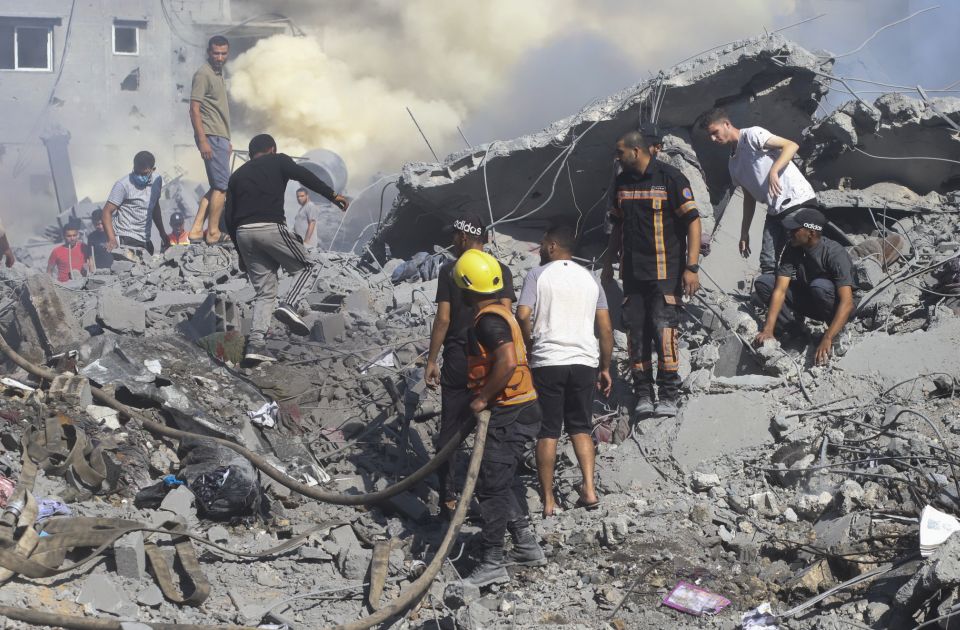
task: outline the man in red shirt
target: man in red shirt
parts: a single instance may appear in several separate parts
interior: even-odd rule
[[[87,256],[83,245],[79,239],[79,231],[76,226],[68,225],[63,232],[65,243],[56,247],[52,252],[48,261],[47,273],[54,276],[57,281],[65,282],[71,279],[72,272],[76,271],[85,276],[87,272],[86,260]],[[52,274],[56,269],[56,275]]]

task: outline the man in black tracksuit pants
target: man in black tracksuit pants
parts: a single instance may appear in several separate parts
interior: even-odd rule
[[[286,228],[284,194],[289,180],[295,180],[346,210],[348,202],[307,169],[297,164],[286,154],[278,154],[275,140],[267,134],[259,134],[249,142],[250,160],[235,171],[229,179],[225,212],[227,227],[256,292],[252,325],[245,352],[245,360],[258,362],[275,360],[265,346],[265,334],[269,326],[271,313],[295,333],[305,335],[310,332],[296,310],[296,305],[310,277],[312,267],[301,239]],[[281,266],[289,274],[299,273],[290,291],[275,311],[273,309],[277,295],[278,281],[277,272]]]
[[[637,404],[634,411],[637,418],[655,413],[665,416],[676,416],[680,383],[678,345],[679,308],[682,294],[691,296],[699,289],[698,264],[701,234],[699,213],[688,181],[678,169],[655,158],[663,142],[655,125],[644,123],[639,130],[628,133],[617,142],[617,158],[622,170],[616,179],[614,200],[610,215],[612,229],[602,276],[605,282],[612,280],[612,264],[614,257],[619,256],[624,298],[622,317],[629,334],[629,347]],[[660,399],[654,408],[654,378],[652,368],[652,352],[655,346],[658,356],[656,383]]]

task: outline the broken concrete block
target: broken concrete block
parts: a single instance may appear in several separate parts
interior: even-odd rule
[[[164,498],[159,509],[171,512],[190,521],[196,520],[195,498],[192,492],[185,486],[178,486],[169,492]]]
[[[241,329],[240,311],[235,300],[215,293],[210,293],[196,309],[190,319],[180,325],[180,330],[189,338],[195,341],[217,333],[224,333]]]
[[[443,595],[443,603],[454,611],[458,609],[480,599],[481,595],[479,587],[471,583],[460,581],[446,585]]]
[[[602,525],[601,542],[608,547],[614,547],[627,538],[629,531],[629,520],[624,514],[603,518]]]
[[[80,604],[89,605],[99,611],[117,613],[130,604],[110,578],[104,575],[90,575],[86,579],[75,601]]]
[[[366,575],[369,568],[372,555],[372,550],[364,549],[359,546],[341,550],[337,557],[337,564],[344,578],[351,580],[362,580]]]
[[[112,430],[117,430],[121,428],[118,411],[109,407],[106,407],[93,404],[86,405],[86,412],[95,421],[101,425]]]
[[[833,496],[828,492],[825,491],[818,494],[805,494],[801,495],[795,507],[795,511],[806,518],[813,520],[819,517],[832,504]]]
[[[806,569],[794,585],[794,591],[800,591],[809,595],[815,595],[832,585],[834,581],[834,577],[826,559],[821,559]]]
[[[60,353],[79,341],[83,335],[79,320],[71,309],[67,308],[60,296],[52,279],[47,274],[35,274],[27,278],[24,284],[23,301],[30,315],[39,338],[47,353],[52,354]]]
[[[222,526],[216,525],[207,530],[207,539],[214,543],[225,544],[229,542],[229,532]]]
[[[717,487],[721,485],[721,481],[719,475],[712,473],[706,473],[698,471],[694,471],[691,476],[691,487],[696,492],[704,492],[714,487]]]
[[[118,575],[126,578],[139,580],[145,575],[146,565],[144,546],[143,532],[133,532],[118,539],[113,546],[115,563]]]
[[[51,383],[49,390],[49,396],[55,400],[61,400],[69,404],[83,408],[93,404],[92,394],[89,382],[85,377],[77,375],[65,374],[58,374]]]
[[[98,302],[97,321],[104,327],[121,334],[144,334],[146,325],[146,309],[144,304],[125,297],[116,291],[106,290],[99,293]]]
[[[343,338],[346,332],[346,325],[344,317],[342,313],[331,313],[322,315],[318,317],[312,328],[310,336],[311,340],[323,343],[334,343],[338,337]]]
[[[152,584],[137,594],[137,603],[141,605],[153,608],[159,607],[163,602],[164,598],[162,592],[156,584]]]
[[[370,292],[365,287],[351,293],[344,299],[343,306],[344,310],[353,313],[370,312]]]

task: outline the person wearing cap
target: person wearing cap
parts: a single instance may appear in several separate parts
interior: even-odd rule
[[[782,222],[790,237],[790,241],[781,258],[775,274],[763,274],[754,281],[755,301],[768,308],[765,324],[754,340],[757,345],[774,338],[777,333],[800,326],[804,317],[830,323],[815,352],[815,362],[819,365],[826,364],[830,356],[833,342],[847,322],[854,309],[853,290],[854,280],[852,259],[846,249],[836,242],[821,234],[827,222],[822,212],[812,207],[803,207]]]
[[[701,226],[697,205],[687,179],[678,169],[657,159],[663,139],[655,125],[644,123],[639,130],[629,132],[616,143],[616,158],[622,170],[616,179],[609,220],[612,227],[601,279],[606,282],[611,281],[613,259],[619,258],[624,297],[622,312],[623,323],[628,332],[630,360],[636,398],[635,419],[655,414],[665,416],[676,416],[680,386],[678,341],[679,311],[682,295],[691,296],[700,288],[698,259],[700,254]],[[652,353],[655,347],[658,355],[656,382],[653,375]],[[658,402],[654,405],[654,383],[658,392]]]
[[[289,155],[278,153],[275,139],[267,134],[258,134],[251,139],[248,146],[250,158],[229,177],[225,214],[227,227],[255,292],[251,330],[247,339],[244,358],[246,362],[276,361],[266,346],[265,338],[270,322],[271,313],[291,331],[303,337],[311,331],[297,311],[297,305],[311,278],[313,266],[302,243],[286,226],[284,197],[288,181],[295,180],[346,210],[349,202],[308,169],[298,164]],[[278,272],[281,267],[288,273],[298,275],[283,301],[275,309],[278,286]]]
[[[526,502],[513,493],[517,470],[529,445],[535,440],[540,426],[541,415],[521,329],[509,308],[497,298],[504,285],[502,267],[494,257],[478,249],[469,249],[462,254],[454,266],[452,277],[471,305],[473,321],[467,332],[467,379],[472,398],[468,409],[475,414],[490,409],[489,425],[478,477],[476,496],[480,507],[482,551],[481,561],[465,581],[478,587],[509,581],[506,564],[537,566],[546,565],[546,559],[530,526],[529,519],[524,509]],[[503,552],[507,530],[511,535],[514,544],[508,559]]]
[[[184,229],[185,221],[184,215],[179,211],[171,214],[169,221],[171,230],[169,234],[169,244],[177,246],[190,245],[189,233]]]
[[[799,147],[797,143],[775,135],[762,127],[756,126],[739,129],[733,126],[728,114],[722,108],[715,108],[701,116],[700,125],[714,143],[733,147],[727,166],[733,183],[743,189],[743,214],[739,244],[740,253],[745,259],[751,255],[749,232],[758,200],[767,206],[760,253],[760,269],[763,274],[774,273],[778,256],[786,244],[788,236],[781,222],[803,205],[815,199],[815,193],[811,185],[792,161]]]
[[[102,208],[93,211],[90,218],[93,229],[87,235],[88,263],[90,272],[100,269],[108,269],[112,266],[114,258],[106,248],[108,238],[103,226],[103,217]]]
[[[432,388],[440,387],[441,399],[441,415],[439,431],[436,437],[437,449],[441,448],[458,434],[461,428],[471,417],[469,406],[472,397],[467,386],[467,332],[472,324],[472,306],[466,295],[455,282],[453,272],[456,260],[444,263],[439,270],[436,298],[437,309],[432,326],[425,376],[426,384]],[[466,214],[456,218],[447,229],[452,235],[452,252],[458,258],[468,251],[482,251],[486,238],[486,227],[477,215]],[[458,493],[455,481],[456,460],[453,455],[438,469],[441,515],[449,517],[455,508]],[[508,310],[516,299],[511,270],[505,265],[500,264],[502,287],[494,296]],[[438,366],[442,347],[443,367]]]
[[[559,224],[548,229],[542,238],[540,248],[541,266],[531,270],[525,277],[517,309],[517,319],[522,329],[530,356],[530,364],[539,398],[543,419],[537,441],[536,460],[545,517],[553,515],[556,507],[553,485],[558,440],[564,428],[570,437],[582,475],[577,506],[593,510],[599,503],[594,483],[595,449],[592,434],[592,413],[595,389],[608,397],[612,387],[610,364],[613,346],[613,332],[605,293],[594,276],[572,259],[578,236],[574,226]]]
[[[163,184],[161,176],[155,174],[155,156],[148,151],[140,151],[134,156],[132,172],[126,175],[115,183],[102,210],[102,219],[107,239],[106,248],[108,252],[120,246],[139,248],[147,251],[151,255],[155,252],[151,237],[151,218],[160,235],[161,249],[165,249],[169,246],[168,237],[163,224],[159,201]]]

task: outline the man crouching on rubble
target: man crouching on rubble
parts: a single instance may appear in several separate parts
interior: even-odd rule
[[[490,407],[491,417],[478,479],[477,494],[482,520],[482,561],[464,581],[479,587],[509,581],[506,564],[538,566],[546,563],[545,556],[530,528],[529,520],[513,490],[517,469],[529,444],[535,440],[539,430],[541,415],[520,327],[509,308],[500,303],[498,295],[503,286],[501,266],[492,255],[472,249],[463,253],[455,265],[453,275],[456,284],[465,291],[475,311],[473,327],[468,330],[467,352],[468,386],[475,395],[469,407],[476,414]],[[504,538],[508,529],[515,542],[508,561],[504,556]]]
[[[782,222],[790,237],[789,246],[785,249],[775,274],[763,274],[754,281],[755,300],[762,306],[769,305],[765,325],[755,338],[755,343],[759,345],[775,336],[775,331],[783,332],[800,327],[804,317],[830,323],[815,352],[816,365],[826,365],[831,353],[833,343],[854,310],[853,291],[853,260],[841,245],[821,234],[827,222],[823,214],[815,208],[804,207]]]
[[[276,141],[269,134],[259,134],[251,140],[248,148],[251,159],[235,171],[229,179],[226,212],[227,226],[256,293],[253,311],[253,321],[245,352],[245,360],[255,362],[275,360],[266,347],[265,334],[269,326],[271,312],[293,332],[300,335],[307,335],[310,331],[297,312],[296,305],[310,278],[312,267],[302,241],[287,229],[285,220],[284,195],[288,182],[294,179],[344,209],[349,205],[346,199],[336,193],[314,174],[285,154],[277,153]],[[282,267],[288,274],[299,273],[284,301],[273,311],[278,289],[278,270]]]

